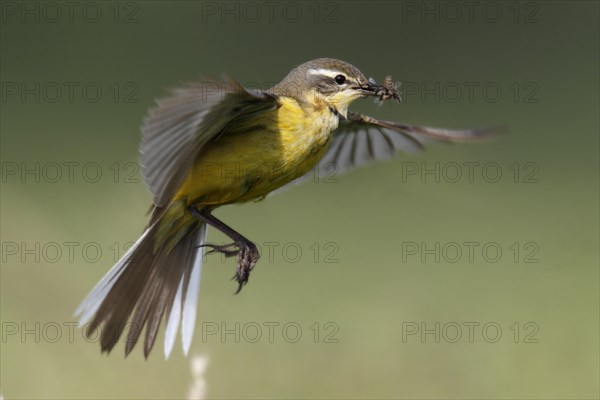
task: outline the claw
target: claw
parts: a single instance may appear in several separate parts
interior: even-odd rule
[[[238,287],[235,294],[239,293],[243,287],[248,282],[250,273],[253,269],[260,256],[259,252],[254,244],[250,242],[240,242],[238,245],[239,249],[236,273],[234,277],[238,283]]]
[[[251,242],[240,241],[224,245],[206,244],[201,245],[197,247],[207,247],[211,249],[206,254],[220,253],[223,254],[227,257],[237,256],[237,265],[235,273],[231,279],[238,281],[238,287],[234,294],[238,294],[247,283],[249,279],[249,276],[260,256],[257,247]],[[231,250],[231,248],[235,248],[235,250]]]
[[[237,289],[234,293],[234,295],[239,293],[243,287],[244,286],[246,285],[249,279],[249,272],[247,273],[243,273],[239,275],[236,273],[233,278],[237,279],[238,284],[238,288]]]
[[[242,288],[245,284],[245,281],[244,283],[240,282],[239,282],[237,290],[234,293],[234,295],[236,295],[240,292]]]

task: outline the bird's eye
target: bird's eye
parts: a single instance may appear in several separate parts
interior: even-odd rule
[[[346,80],[346,78],[345,76],[340,74],[340,75],[335,76],[335,78],[334,79],[337,84],[340,85],[344,84]]]

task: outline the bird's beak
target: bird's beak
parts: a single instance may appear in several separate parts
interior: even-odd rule
[[[368,79],[370,80],[366,83],[358,86],[354,86],[353,89],[357,90],[363,93],[365,97],[368,96],[377,96],[379,92],[386,89],[382,86],[377,84],[376,83],[373,79]]]
[[[386,79],[386,83],[382,85],[377,84],[371,77],[368,82],[358,86],[352,87],[362,93],[364,97],[371,96],[380,97],[378,98],[382,101],[393,98],[400,102],[400,94],[399,94],[395,84],[391,82],[391,77]]]

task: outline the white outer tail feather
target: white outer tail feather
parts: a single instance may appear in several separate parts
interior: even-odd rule
[[[181,319],[181,303],[183,283],[183,277],[180,281],[178,288],[170,313],[165,332],[165,338],[164,347],[165,359],[168,359],[173,348],[175,342],[178,329]]]
[[[172,352],[180,322],[182,327],[182,334],[183,352],[187,356],[190,348],[195,326],[195,321],[197,310],[197,306],[203,261],[203,248],[197,247],[193,267],[188,286],[184,303],[182,303],[182,296],[184,276],[181,280],[173,304],[166,327],[164,348],[165,356],[167,360]],[[198,235],[198,246],[204,243],[206,239],[206,232],[207,226],[202,224]],[[182,304],[183,306],[183,319],[182,316]]]
[[[190,349],[194,331],[203,261],[203,248],[199,246],[205,242],[207,226],[203,223],[199,229],[197,248],[186,294],[185,302],[182,298],[184,276],[181,280],[166,324],[164,348],[165,359],[168,359],[173,349],[180,322],[182,326],[182,335],[183,351],[186,357]],[[79,318],[79,328],[90,321],[98,310],[104,299],[127,265],[126,262],[136,248],[146,237],[153,227],[148,227],[134,244],[95,286],[81,303],[75,311],[74,316]]]
[[[184,354],[187,356],[190,348],[195,326],[195,322],[197,310],[197,306],[201,279],[201,273],[203,261],[203,247],[197,247],[193,268],[186,294],[186,298],[183,306],[182,323],[182,338]],[[202,224],[199,229],[200,230],[199,235],[198,246],[205,242],[207,225],[206,224]]]

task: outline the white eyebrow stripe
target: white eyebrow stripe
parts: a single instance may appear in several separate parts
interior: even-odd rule
[[[308,73],[312,75],[316,75],[325,76],[333,79],[334,77],[338,75],[345,75],[347,80],[349,80],[353,82],[356,81],[351,77],[346,76],[346,74],[337,70],[332,70],[320,68],[316,69],[310,69],[309,68]]]
[[[308,73],[312,75],[320,75],[329,77],[333,78],[338,75],[343,74],[339,71],[319,68],[320,69],[310,69],[309,68]]]

